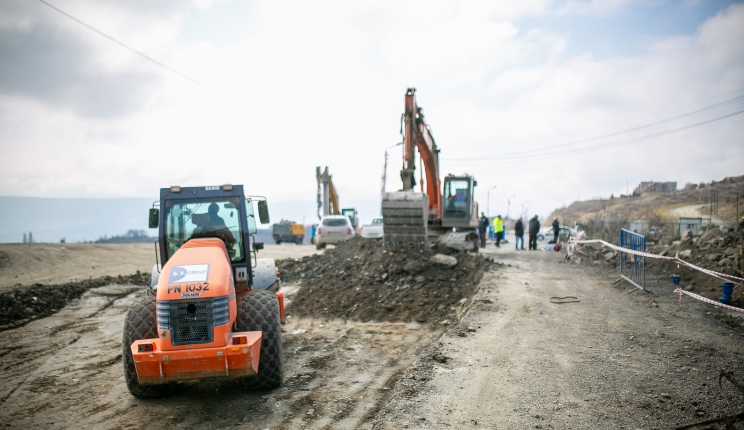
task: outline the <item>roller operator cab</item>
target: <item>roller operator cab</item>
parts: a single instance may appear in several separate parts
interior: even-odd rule
[[[156,253],[159,262],[154,265],[151,284],[146,297],[131,306],[125,322],[123,337],[123,360],[126,383],[131,394],[140,398],[160,397],[171,392],[178,381],[216,377],[240,378],[245,386],[253,388],[273,388],[281,385],[283,376],[281,324],[284,320],[283,294],[273,259],[257,259],[257,254],[264,244],[255,242],[256,224],[253,203],[257,204],[260,221],[264,224],[269,223],[268,206],[264,197],[246,197],[240,185],[198,187],[173,187],[161,189],[159,200],[150,211],[150,227],[159,229]]]

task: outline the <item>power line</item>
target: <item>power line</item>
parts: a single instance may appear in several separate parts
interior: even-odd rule
[[[453,161],[461,161],[482,162],[498,160],[502,160],[512,162],[517,162],[536,161],[548,158],[554,158],[599,151],[602,150],[627,145],[657,138],[687,130],[722,120],[744,113],[744,109],[736,112],[701,122],[653,134],[630,139],[582,148],[539,154],[535,156],[520,154],[516,155],[512,154],[507,154],[503,156],[498,156],[475,158],[452,160]],[[451,161],[444,158],[443,161]],[[458,163],[447,163],[456,165]]]
[[[223,95],[218,91],[176,70],[132,47],[108,35],[88,24],[51,4],[44,0],[39,0],[40,2],[58,12],[115,43],[128,50],[157,65],[194,83],[219,95]]]
[[[480,157],[472,157],[454,158],[448,159],[461,161],[477,159],[479,160],[492,158],[499,159],[523,154],[527,154],[571,146],[615,136],[643,129],[692,115],[744,99],[744,94],[731,99],[708,106],[689,112],[651,123],[624,130],[591,138],[542,148],[520,151],[499,155]]]
[[[683,105],[665,109],[624,119],[611,123],[596,126],[573,132],[569,132],[557,135],[540,138],[536,138],[531,141],[535,142],[547,140],[553,140],[564,136],[596,129],[599,129],[615,125],[624,123],[638,119],[684,108],[702,103],[710,100],[719,99],[719,98],[744,91],[744,87],[739,89],[698,100],[694,102]],[[731,100],[719,103],[720,104],[724,104],[729,102]],[[529,143],[527,141],[519,144]],[[738,99],[739,95],[735,98]],[[705,110],[706,108],[701,109]]]

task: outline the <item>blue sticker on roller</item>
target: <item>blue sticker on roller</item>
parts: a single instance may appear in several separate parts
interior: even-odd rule
[[[198,282],[205,282],[208,280],[209,268],[209,264],[196,264],[190,265],[173,266],[170,270],[168,281],[169,284],[175,283]]]

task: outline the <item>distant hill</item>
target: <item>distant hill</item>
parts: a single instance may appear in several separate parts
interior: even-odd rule
[[[709,218],[711,211],[710,202],[712,197],[717,196],[717,210],[713,209],[713,218],[724,224],[736,225],[736,197],[738,193],[740,203],[738,212],[740,217],[744,214],[744,175],[700,184],[686,184],[682,190],[670,193],[645,193],[639,196],[621,196],[608,199],[598,199],[575,202],[566,207],[555,210],[546,220],[547,226],[556,216],[562,224],[572,226],[577,222],[586,231],[589,237],[608,239],[606,230],[609,230],[609,239],[614,239],[620,228],[628,228],[631,220],[647,220],[650,225],[666,226],[672,234],[678,221],[678,209],[688,206],[699,205],[695,212],[695,217]]]
[[[112,237],[127,237],[133,230],[153,238],[157,236],[157,229],[148,229],[148,211],[157,197],[151,199],[143,198],[88,199],[78,198],[48,198],[0,196],[0,243],[22,243],[24,234],[32,233],[34,242],[46,242],[57,243],[64,239],[67,243],[99,241],[110,242]],[[269,202],[272,221],[291,217],[302,223],[304,212],[312,213],[314,201],[302,202]],[[256,241],[273,244],[270,225],[263,225],[256,235]],[[313,216],[306,216],[307,222],[318,222]]]
[[[63,238],[68,242],[94,241],[100,238],[124,234],[130,230],[145,230],[149,236],[157,236],[157,231],[148,229],[148,210],[156,199],[136,198],[108,199],[82,199],[19,197],[0,197],[0,243],[22,242],[24,233],[32,233],[35,242],[59,242]]]

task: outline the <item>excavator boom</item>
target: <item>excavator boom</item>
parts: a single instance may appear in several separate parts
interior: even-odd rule
[[[338,194],[332,180],[332,175],[329,174],[327,166],[322,172],[320,166],[316,166],[316,177],[318,185],[318,193],[317,197],[318,211],[318,217],[320,220],[323,216],[330,215],[336,215],[340,214],[339,199]]]
[[[415,154],[417,148],[425,168],[426,181],[424,185],[423,175],[420,181],[421,191],[425,187],[428,200],[428,210],[436,217],[441,217],[441,186],[439,178],[439,150],[429,127],[425,120],[423,109],[417,105],[415,95],[415,88],[408,88],[405,97],[405,108],[402,120],[404,133],[403,139],[404,147],[404,166],[400,173],[403,183],[402,191],[413,191],[415,186]]]

